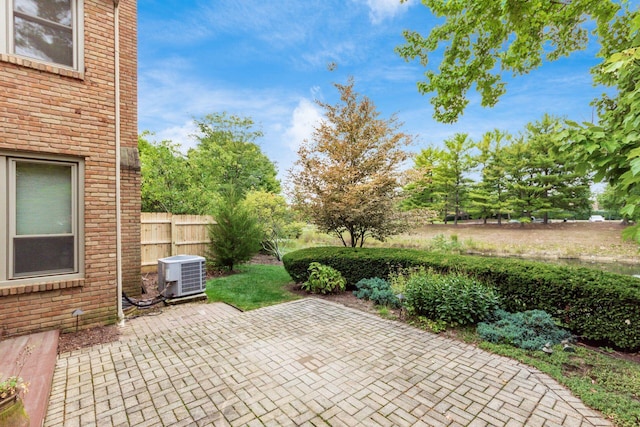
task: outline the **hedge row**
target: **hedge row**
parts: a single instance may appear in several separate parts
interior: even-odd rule
[[[585,268],[567,267],[545,263],[512,259],[459,255],[448,255],[408,249],[372,248],[318,247],[299,250],[285,255],[283,259],[285,268],[294,280],[301,283],[307,280],[309,264],[314,261],[331,266],[341,272],[347,281],[347,286],[351,288],[360,280],[374,277],[387,278],[390,273],[408,267],[425,266],[442,273],[457,271],[477,278],[495,287],[503,298],[503,308],[512,312],[540,309],[549,313],[577,336],[628,351],[640,350],[640,280],[632,277]]]

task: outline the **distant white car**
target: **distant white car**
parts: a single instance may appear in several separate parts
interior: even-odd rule
[[[589,218],[589,222],[604,222],[605,220],[603,216],[601,215],[591,215]]]

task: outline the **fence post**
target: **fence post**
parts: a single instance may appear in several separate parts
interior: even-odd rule
[[[170,223],[171,231],[171,256],[177,255],[177,246],[178,248],[177,241],[177,236],[178,232],[177,227],[177,218],[176,220],[177,215],[171,215],[171,225]]]

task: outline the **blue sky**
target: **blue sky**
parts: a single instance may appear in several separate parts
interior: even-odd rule
[[[578,121],[591,121],[593,110],[589,103],[604,90],[593,86],[589,70],[596,62],[596,45],[509,82],[506,93],[494,109],[481,108],[476,93],[470,93],[471,102],[461,119],[454,125],[438,124],[432,117],[430,98],[417,93],[416,82],[422,79],[424,68],[417,62],[407,63],[394,53],[394,47],[403,43],[402,29],[415,29],[426,35],[437,20],[416,0],[401,4],[396,0],[138,0],[139,35],[139,129],[154,132],[153,140],[169,139],[185,148],[195,146],[193,118],[224,111],[235,115],[252,117],[264,134],[259,143],[263,151],[276,164],[283,181],[296,157],[297,147],[310,133],[322,114],[314,99],[335,104],[339,96],[332,82],[345,83],[350,75],[354,77],[356,91],[371,98],[385,118],[396,112],[405,132],[415,136],[414,152],[431,144],[437,145],[457,132],[465,132],[475,139],[495,128],[516,133],[528,122],[539,120],[545,112]],[[334,71],[329,71],[327,65],[332,62],[338,65]]]

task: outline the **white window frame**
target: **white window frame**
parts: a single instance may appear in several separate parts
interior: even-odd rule
[[[54,157],[36,157],[0,153],[0,186],[7,195],[7,197],[0,198],[0,247],[4,247],[4,255],[0,260],[0,287],[43,282],[43,280],[68,280],[84,277],[84,235],[83,231],[84,217],[82,206],[84,206],[84,194],[83,190],[84,174],[84,162],[80,160],[73,160]],[[16,227],[16,216],[15,171],[17,162],[62,165],[71,167],[72,203],[72,234],[74,238],[74,266],[73,271],[57,272],[50,272],[44,271],[26,275],[15,276],[13,272],[13,243]]]
[[[0,7],[0,53],[19,58],[23,58],[30,61],[52,65],[58,67],[82,72],[84,67],[84,0],[71,0],[72,16],[73,66],[46,61],[42,59],[25,56],[14,53],[14,27],[14,0],[3,0],[4,7]]]

